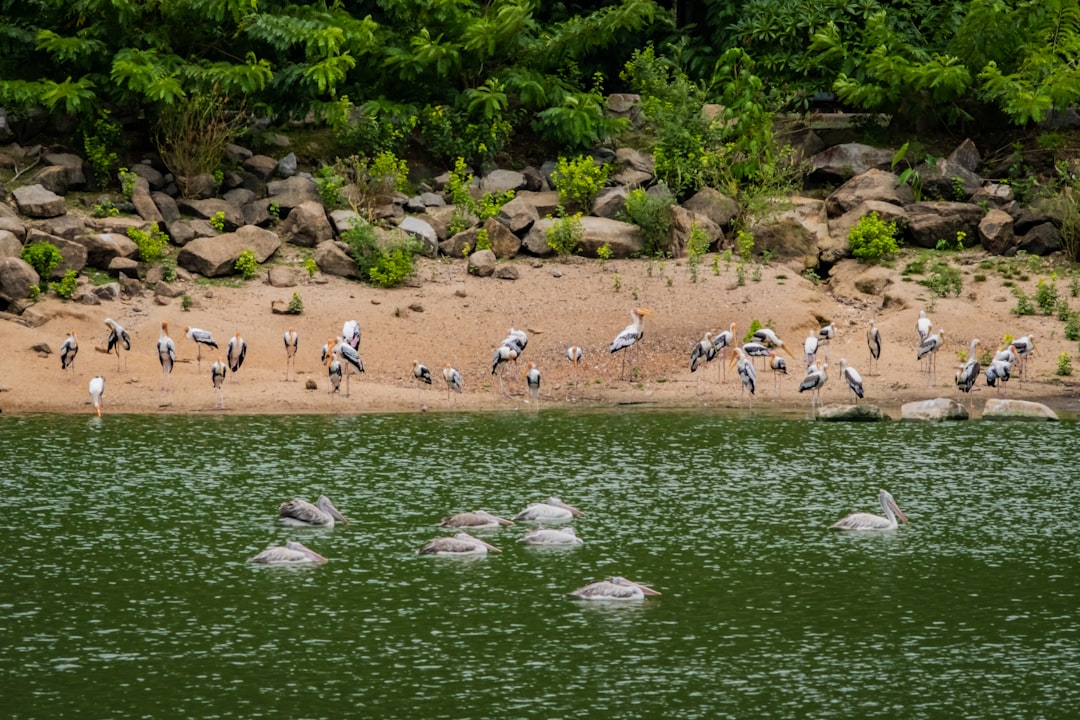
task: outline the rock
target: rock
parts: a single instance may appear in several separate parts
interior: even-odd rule
[[[1015,420],[1038,421],[1058,421],[1059,417],[1053,410],[1044,404],[1031,401],[995,398],[991,398],[986,401],[982,414],[982,418],[988,420]]]
[[[164,217],[154,200],[150,192],[149,185],[145,179],[140,177],[136,181],[132,194],[132,202],[138,215],[147,222],[164,223]]]
[[[0,229],[0,258],[7,257],[17,257],[21,256],[22,248],[22,243],[14,234],[4,229]]]
[[[40,185],[28,185],[14,189],[13,194],[19,213],[32,218],[46,218],[55,217],[66,213],[66,202],[64,198],[46,189]]]
[[[497,259],[510,259],[517,256],[521,247],[521,240],[504,225],[495,218],[490,218],[484,222],[483,228],[486,232],[493,251]]]
[[[961,202],[966,201],[983,185],[983,179],[962,165],[947,158],[936,158],[932,164],[922,163],[917,169],[922,185],[922,192],[925,197],[934,197]]]
[[[241,165],[247,171],[253,174],[260,180],[265,182],[277,171],[278,165],[278,161],[266,155],[253,155],[242,161]]]
[[[905,232],[909,244],[925,248],[936,248],[938,240],[944,240],[951,245],[955,243],[959,232],[964,232],[965,246],[970,246],[978,241],[978,226],[984,215],[983,209],[975,204],[944,201],[924,201],[910,204],[906,208],[909,219]]]
[[[819,178],[837,180],[846,180],[874,168],[885,170],[890,169],[894,151],[856,143],[848,143],[831,147],[815,155],[809,159],[811,174]]]
[[[64,175],[64,187],[78,190],[86,187],[87,181],[84,169],[84,160],[79,156],[72,153],[48,153],[43,156],[44,163],[61,169]]]
[[[496,267],[494,274],[494,277],[499,279],[514,280],[519,279],[520,274],[517,266],[513,264],[501,264]]]
[[[433,258],[438,255],[438,236],[434,228],[424,220],[415,216],[406,216],[398,227],[403,232],[421,243],[421,254]],[[506,228],[493,219],[488,220],[504,233],[512,235]]]
[[[496,263],[496,256],[489,248],[472,253],[469,257],[468,264],[468,274],[480,277],[489,277],[494,274]]]
[[[978,236],[983,247],[993,255],[1014,255],[1016,251],[1016,241],[1013,229],[1013,218],[1003,210],[991,209],[980,221],[978,227]]]
[[[340,277],[359,279],[360,275],[359,267],[348,253],[346,244],[334,241],[326,241],[315,247],[314,258],[319,269],[323,273]]]
[[[197,199],[208,199],[213,198],[217,190],[217,183],[213,175],[209,173],[202,173],[188,177],[178,177],[177,181],[181,189],[182,196],[186,198]]]
[[[86,289],[78,290],[71,299],[78,304],[96,306],[101,304],[101,298],[93,292]]]
[[[227,143],[224,148],[224,158],[231,164],[242,164],[247,160],[253,156],[252,150],[233,143]]]
[[[827,243],[830,239],[826,220],[825,205],[824,201],[803,197],[793,197],[788,200],[790,206],[777,212],[768,213],[750,227],[755,241],[754,249],[756,253],[773,251],[778,258],[802,258],[809,263],[807,267],[814,267],[818,265],[819,246]],[[845,237],[843,246],[837,250],[843,254],[847,249]]]
[[[318,388],[317,382],[312,378],[308,378],[305,383],[305,389],[310,390],[317,390]]]
[[[281,288],[294,287],[300,284],[302,277],[302,271],[296,268],[282,265],[272,265],[268,272],[268,282],[273,287]]]
[[[119,275],[119,283],[121,287],[122,295],[135,298],[143,296],[143,285],[137,276],[131,277],[122,272]]]
[[[869,200],[858,204],[839,217],[829,220],[828,225],[829,235],[834,239],[847,241],[851,231],[864,217],[873,213],[877,213],[879,219],[887,223],[891,222],[896,224],[898,232],[907,225],[908,219],[907,213],[903,207],[889,202],[877,200]]]
[[[235,262],[243,251],[252,250],[256,257],[257,262],[262,263],[275,253],[282,243],[274,232],[253,226],[243,226],[233,233],[228,233],[214,237],[199,238],[190,242],[182,248],[177,257],[177,264],[191,272],[198,273],[206,277],[215,277],[235,273]]]
[[[87,250],[79,243],[62,237],[51,235],[32,229],[28,234],[26,244],[27,246],[37,243],[50,243],[57,248],[63,259],[52,272],[50,279],[57,280],[62,278],[69,270],[73,270],[77,273],[82,271],[87,265]]]
[[[612,187],[603,188],[594,200],[591,211],[591,215],[611,219],[617,219],[619,215],[625,211],[626,203],[630,190],[628,185],[621,184]]]
[[[1046,256],[1051,254],[1062,248],[1062,236],[1060,230],[1051,222],[1046,222],[1032,227],[1022,236],[1017,239],[1017,251],[1023,251],[1031,255]]]
[[[505,225],[510,231],[518,235],[525,234],[540,217],[534,205],[526,199],[516,196],[515,198],[501,207],[497,216],[498,221]]]
[[[150,195],[162,218],[164,224],[180,221],[182,217],[178,205],[173,197],[163,192],[154,192]]]
[[[185,289],[180,283],[172,282],[158,281],[154,287],[154,293],[156,297],[174,298],[179,297],[185,294]]]
[[[579,246],[579,254],[588,257],[597,257],[597,250],[606,244],[611,250],[611,258],[625,258],[641,254],[644,250],[644,239],[640,227],[625,222],[603,218],[584,216],[581,221],[584,234]],[[553,249],[548,245],[547,229],[560,221],[550,218],[544,218],[535,223],[523,240],[522,247],[533,255],[544,257],[555,254]]]
[[[160,191],[166,186],[165,177],[162,173],[147,162],[142,162],[133,165],[130,169],[130,172],[145,180],[149,189],[153,191]]]
[[[967,420],[969,416],[968,412],[964,406],[954,400],[946,398],[938,398],[929,400],[911,402],[903,404],[901,410],[902,420],[927,421]]]
[[[75,242],[83,245],[86,250],[86,262],[89,266],[100,269],[106,269],[115,257],[137,259],[139,251],[137,244],[126,235],[115,233],[100,233],[98,234],[85,234],[76,238]]]
[[[480,187],[483,193],[503,193],[509,191],[516,191],[525,189],[526,183],[524,175],[520,172],[508,170],[495,170],[480,179]]]
[[[291,152],[280,159],[276,167],[276,171],[277,175],[283,178],[288,178],[297,174],[298,168],[298,162],[296,154]]]
[[[109,262],[106,268],[110,275],[118,276],[122,273],[132,277],[138,277],[139,265],[138,261],[132,258],[120,257],[114,257]]]
[[[826,208],[829,217],[837,217],[868,201],[890,204],[894,206],[902,206],[913,201],[912,191],[908,185],[898,183],[898,177],[891,172],[877,169],[871,169],[850,179],[830,194],[826,200]]]
[[[298,175],[287,179],[268,183],[266,189],[268,198],[278,205],[280,212],[280,217],[286,218],[292,209],[305,202],[316,202],[321,204],[321,199],[316,184],[312,178]]]
[[[57,217],[33,221],[31,229],[40,230],[48,234],[72,240],[87,231],[87,227],[81,216],[73,214],[65,214]]]
[[[870,422],[887,421],[891,419],[888,415],[884,414],[879,407],[871,404],[830,404],[818,408],[815,419],[824,421],[845,422]]]
[[[221,198],[209,198],[192,200],[182,199],[177,203],[181,213],[185,212],[199,219],[208,221],[220,215],[223,220],[224,232],[232,232],[244,224],[242,208]]]
[[[29,297],[31,287],[40,283],[40,279],[33,267],[19,257],[0,258],[0,300],[10,302]]]
[[[0,231],[5,231],[9,232],[17,238],[21,243],[24,239],[26,235],[26,225],[20,217],[3,202],[0,202]]]
[[[352,210],[339,209],[331,211],[328,215],[331,225],[336,233],[339,236],[350,230],[353,226],[359,222],[365,222],[358,213]]]
[[[294,207],[287,217],[281,224],[279,228],[280,235],[289,243],[303,247],[314,247],[333,238],[334,233],[321,202],[311,201],[305,201]]]
[[[55,166],[51,166],[40,169],[33,177],[32,181],[49,191],[59,195],[66,195],[68,191],[67,176],[63,168]]]
[[[740,210],[739,203],[715,189],[705,186],[681,205],[686,209],[706,217],[721,228],[727,227],[739,214]]]
[[[695,228],[703,233],[706,241],[705,248],[718,248],[723,244],[724,234],[721,228],[706,216],[700,215],[683,207],[676,205],[671,208],[672,219],[671,240],[669,245],[675,257],[685,256],[691,233]]]
[[[95,295],[104,300],[116,301],[120,299],[121,295],[121,288],[118,282],[112,282],[101,285],[95,286],[92,291]]]

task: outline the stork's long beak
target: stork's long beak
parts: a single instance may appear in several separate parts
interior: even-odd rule
[[[794,356],[793,355],[788,349],[785,345],[781,344],[783,345],[779,345],[779,348],[792,359],[794,360]]]

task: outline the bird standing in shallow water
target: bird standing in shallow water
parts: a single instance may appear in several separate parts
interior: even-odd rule
[[[212,383],[218,398],[217,409],[224,409],[223,385],[227,372],[227,367],[223,359],[219,357],[211,367],[211,375]]]
[[[115,349],[118,360],[118,372],[120,368],[120,361],[121,347],[126,351],[130,351],[131,345],[131,340],[128,331],[121,325],[111,318],[106,318],[104,322],[110,329],[107,341],[107,353],[111,353]],[[126,370],[126,358],[125,356],[124,365]]]
[[[880,490],[878,499],[887,517],[884,517],[868,513],[853,513],[831,525],[829,529],[834,529],[850,531],[890,531],[898,528],[897,518],[909,525],[908,519],[898,506],[890,493],[884,490]]]
[[[539,403],[539,395],[541,380],[541,374],[534,362],[530,362],[528,368],[522,373],[522,377],[526,380],[530,396]]]
[[[62,370],[71,370],[71,379],[74,379],[74,361],[79,349],[75,330],[72,329],[60,348],[60,357]]]
[[[578,378],[579,368],[583,355],[583,349],[579,346],[571,346],[567,348],[566,355],[567,359],[572,363],[573,383],[567,383],[567,396],[569,399],[571,387],[576,388],[579,383]]]
[[[89,393],[98,416],[101,417],[102,405],[102,400],[104,389],[104,383],[105,381],[103,376],[96,376],[89,381]]]

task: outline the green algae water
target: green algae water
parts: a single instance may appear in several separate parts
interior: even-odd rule
[[[11,718],[593,718],[885,718],[1072,718],[1080,709],[1080,558],[1077,424],[843,424],[691,412],[550,412],[513,414],[450,414],[336,417],[29,416],[0,418],[0,482],[5,500],[0,621],[3,708]],[[483,508],[506,517],[553,494],[586,511],[573,524],[585,544],[571,549],[532,548],[516,542],[529,524],[477,532],[503,552],[471,559],[417,556],[444,514]],[[854,510],[875,512],[878,488],[890,490],[913,524],[890,534],[840,534],[827,525]],[[324,530],[284,528],[274,521],[280,501],[327,494],[352,522]],[[566,593],[593,580],[616,574],[649,584],[663,596],[629,604],[579,602]],[[266,546],[296,539],[330,559],[326,565],[300,568],[262,567],[244,562]]]

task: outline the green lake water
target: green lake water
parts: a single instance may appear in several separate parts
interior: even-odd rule
[[[635,411],[622,412],[238,417],[0,416],[0,481],[6,506],[0,589],[0,662],[3,708],[11,718],[851,718],[1074,718],[1080,710],[1080,562],[1077,423],[834,424],[730,414]],[[480,508],[507,516],[552,494],[586,511],[573,523],[584,545],[571,549],[536,549],[517,543],[527,524],[478,532],[504,552],[472,559],[419,556],[416,549],[446,531],[436,526],[442,515]],[[890,489],[912,524],[890,534],[840,534],[827,526],[855,509],[875,512],[878,488]],[[290,529],[275,522],[277,504],[298,495],[314,499],[324,492],[353,522],[326,530]],[[582,602],[567,592],[615,573],[652,585],[663,596],[629,604]],[[265,547],[296,538],[330,559],[323,567],[257,567],[244,561]]]

